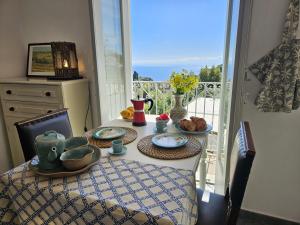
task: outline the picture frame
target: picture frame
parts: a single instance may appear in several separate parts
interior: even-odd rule
[[[54,62],[51,43],[29,43],[28,46],[27,67],[27,76],[30,77],[50,77],[55,76]]]

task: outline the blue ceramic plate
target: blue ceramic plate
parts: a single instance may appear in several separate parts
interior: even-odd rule
[[[122,151],[118,153],[113,152],[113,149],[111,148],[108,149],[109,154],[114,155],[122,155],[126,153],[127,151],[127,150],[126,146],[123,146]]]
[[[184,135],[180,134],[164,133],[166,134],[155,135],[152,139],[152,143],[157,146],[159,147],[166,148],[177,148],[183,146],[188,142],[188,138]]]
[[[107,139],[111,139],[121,137],[125,135],[126,133],[127,132],[123,129],[118,127],[103,127],[105,128],[100,128],[95,130],[93,133],[93,138],[96,139],[102,139],[106,140]]]
[[[188,134],[201,135],[209,133],[212,129],[212,126],[208,124],[207,123],[207,128],[205,130],[201,131],[193,131],[195,132],[191,131],[187,131],[182,129],[179,124],[175,124],[175,128],[181,132],[184,133]]]

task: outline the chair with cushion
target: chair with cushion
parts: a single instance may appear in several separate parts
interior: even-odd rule
[[[19,136],[25,160],[26,161],[30,160],[36,155],[35,150],[34,143],[36,136],[40,135],[47,131],[52,130],[62,134],[67,138],[72,137],[72,130],[67,111],[67,109],[61,109],[45,114],[29,119],[18,122],[15,123]]]
[[[244,195],[248,179],[252,165],[255,155],[255,150],[249,124],[248,122],[241,122],[241,126],[238,133],[239,145],[237,160],[235,170],[233,174],[232,180],[230,182],[230,187],[227,188],[227,192],[225,196],[210,193],[209,202],[202,201],[203,194],[203,190],[197,189],[198,207],[198,220],[197,225],[236,225],[239,213]]]

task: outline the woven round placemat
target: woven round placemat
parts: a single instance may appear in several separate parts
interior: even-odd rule
[[[96,129],[94,130],[92,130],[85,133],[85,135],[88,139],[90,144],[92,144],[97,146],[101,148],[110,148],[112,145],[112,140],[115,140],[113,139],[105,140],[95,139],[92,137],[93,133]],[[119,127],[121,128],[125,130],[126,130],[126,134],[121,138],[123,140],[123,144],[125,145],[130,143],[134,141],[137,137],[137,133],[134,129],[126,127]],[[100,128],[105,128],[103,127],[102,127]],[[117,137],[116,139],[118,139]]]
[[[195,138],[191,136],[187,136],[189,140],[187,144],[181,147],[172,149],[168,149],[159,147],[153,144],[152,145],[152,140],[151,140],[154,135],[150,135],[143,138],[138,142],[137,147],[139,151],[148,156],[154,158],[169,160],[180,159],[192,157],[202,152],[202,144]]]

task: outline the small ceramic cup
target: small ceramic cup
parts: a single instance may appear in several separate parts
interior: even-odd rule
[[[158,120],[157,118],[156,122],[156,126],[157,132],[162,133],[160,132],[164,132],[164,131],[167,126],[168,120]]]
[[[122,139],[116,139],[118,140],[113,140],[112,143],[113,152],[115,153],[119,153],[122,152],[123,148],[123,143]]]

